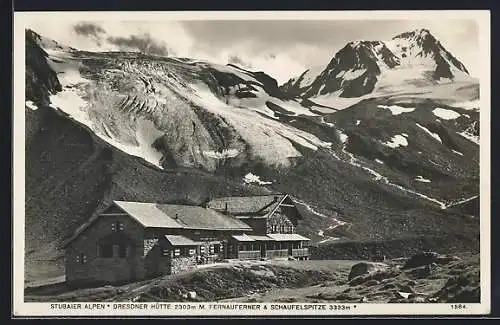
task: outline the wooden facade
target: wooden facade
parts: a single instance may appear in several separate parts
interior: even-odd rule
[[[308,239],[295,233],[297,221],[300,217],[290,198],[286,195],[279,198],[271,197],[267,203],[261,196],[256,199],[267,210],[263,215],[256,203],[257,210],[253,215],[247,211],[244,215],[233,215],[225,211],[203,207],[164,205],[149,203],[115,201],[110,207],[87,222],[65,243],[66,251],[66,280],[69,284],[106,283],[126,282],[186,271],[195,268],[200,264],[213,263],[229,259],[260,259],[285,258],[308,259],[308,249],[304,246]],[[234,203],[229,200],[228,204]]]

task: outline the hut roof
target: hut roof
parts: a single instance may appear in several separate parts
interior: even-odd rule
[[[226,211],[227,207],[227,213],[234,215],[246,215],[250,214],[257,215],[265,215],[275,210],[275,208],[289,195],[279,193],[279,194],[248,196],[240,196],[215,198],[208,202],[207,207],[220,211]]]

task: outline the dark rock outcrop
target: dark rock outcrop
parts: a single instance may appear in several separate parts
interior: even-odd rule
[[[350,272],[348,278],[349,281],[355,278],[356,277],[365,275],[388,269],[388,265],[383,263],[362,262],[357,264],[356,264],[352,267]]]
[[[422,252],[414,255],[407,261],[403,267],[403,269],[408,269],[413,268],[430,265],[434,263],[438,265],[442,265],[447,264],[453,261],[459,260],[459,258],[454,256],[442,255],[435,252]]]

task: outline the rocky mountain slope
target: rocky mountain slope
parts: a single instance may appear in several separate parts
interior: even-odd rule
[[[478,111],[440,103],[431,98],[423,99],[418,96],[381,96],[363,100],[359,98],[357,104],[339,112],[283,92],[273,78],[262,72],[251,72],[232,65],[223,66],[191,59],[155,56],[128,52],[86,52],[64,46],[26,30],[26,240],[28,277],[53,276],[61,274],[59,242],[70,235],[80,224],[112,200],[139,200],[161,202],[187,202],[198,204],[210,196],[257,194],[279,191],[289,193],[295,198],[304,217],[299,227],[300,232],[323,244],[342,238],[381,241],[419,236],[462,236],[475,239],[479,232],[478,214],[473,211],[448,207],[479,195]]]
[[[176,275],[118,286],[69,290],[63,284],[27,289],[27,301],[37,302],[72,301],[155,302],[159,301],[240,302],[287,302],[316,303],[320,302],[375,303],[389,302],[394,303],[478,303],[480,298],[479,268],[477,255],[469,255],[462,258],[448,255],[441,255],[430,252],[421,252],[408,259],[400,259],[388,260],[384,263],[362,262],[347,260],[313,260],[297,262],[293,261],[244,261],[222,264]]]

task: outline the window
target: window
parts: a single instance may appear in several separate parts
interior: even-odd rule
[[[216,254],[220,252],[222,248],[222,244],[218,245],[214,245],[214,253],[216,253]]]
[[[76,256],[76,263],[81,264],[86,264],[87,262],[87,258],[85,254],[82,253]]]
[[[209,252],[210,254],[214,254],[214,245],[210,245],[209,248]]]
[[[112,231],[114,232],[119,231],[123,231],[124,229],[124,225],[122,221],[116,221],[116,222],[112,224]]]
[[[200,251],[202,254],[205,253],[205,246],[201,246],[200,249]]]
[[[189,249],[189,256],[194,256],[196,251],[194,250],[196,249]]]
[[[179,256],[181,255],[180,249],[178,248],[177,247],[174,251],[174,256],[178,257]]]
[[[163,249],[162,252],[162,256],[169,256],[169,250],[167,249]]]

